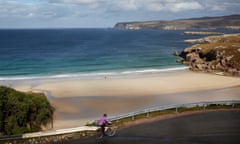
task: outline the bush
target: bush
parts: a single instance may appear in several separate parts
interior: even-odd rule
[[[11,88],[0,86],[0,135],[5,135],[20,134],[28,132],[40,131],[42,126],[46,126],[47,124],[52,122],[53,118],[53,108],[48,101],[45,95],[41,93],[27,93],[19,92]]]

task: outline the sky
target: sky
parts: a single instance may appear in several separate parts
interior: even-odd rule
[[[0,29],[8,28],[109,28],[114,26],[118,22],[144,21],[153,20],[168,20],[203,17],[222,16],[236,14],[240,14],[240,0],[0,0]]]

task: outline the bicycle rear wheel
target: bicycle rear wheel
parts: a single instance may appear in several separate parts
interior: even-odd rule
[[[96,131],[96,138],[99,139],[103,138],[103,135],[100,128]]]

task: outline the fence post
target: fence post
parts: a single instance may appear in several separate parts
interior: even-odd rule
[[[178,107],[176,107],[176,113],[178,113]]]
[[[132,115],[132,122],[134,119],[134,115]]]
[[[148,118],[149,117],[149,113],[148,111],[146,117]]]

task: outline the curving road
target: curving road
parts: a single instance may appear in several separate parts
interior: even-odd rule
[[[223,111],[207,112],[198,114],[194,114],[186,116],[176,117],[171,119],[156,121],[139,125],[135,125],[118,131],[116,137],[107,137],[101,140],[97,140],[94,138],[90,138],[82,139],[66,142],[66,144],[128,144],[188,144],[240,144],[240,110],[229,110],[227,111]]]

